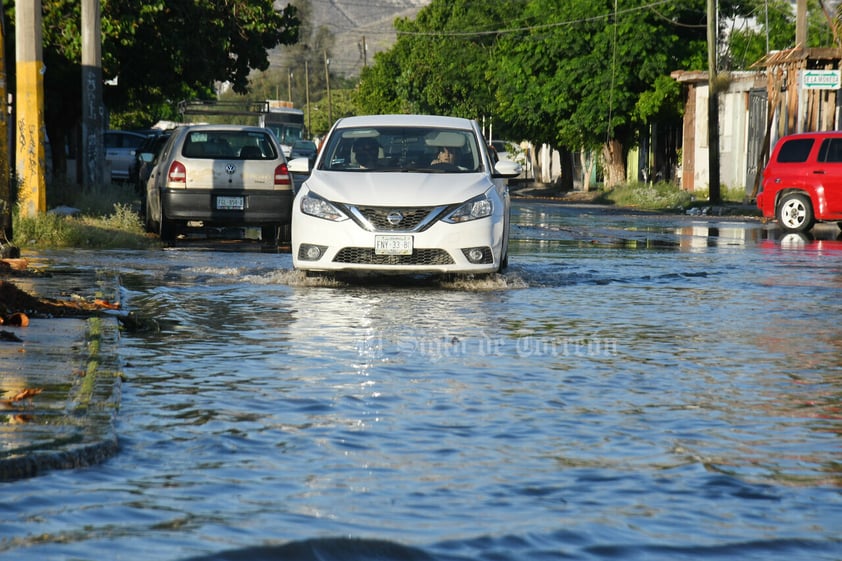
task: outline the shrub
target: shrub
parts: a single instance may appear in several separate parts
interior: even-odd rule
[[[601,194],[598,198],[598,202],[620,206],[631,207],[652,210],[668,210],[685,209],[693,202],[692,194],[682,190],[675,184],[667,182],[660,182],[652,184],[640,182],[620,185]]]
[[[47,185],[47,208],[70,207],[66,212],[49,211],[32,217],[22,215],[19,207],[14,208],[12,219],[13,243],[19,247],[42,248],[80,247],[85,248],[141,248],[152,247],[158,244],[157,238],[146,234],[140,217],[135,208],[140,207],[133,185],[115,183],[96,186],[86,190],[77,184],[53,182]]]

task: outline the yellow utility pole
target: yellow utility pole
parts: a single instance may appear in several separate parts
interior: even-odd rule
[[[16,24],[16,108],[17,128],[15,137],[16,151],[16,167],[19,183],[18,196],[23,215],[31,217],[46,211],[46,183],[45,179],[46,155],[46,138],[44,122],[44,68],[42,50],[41,13],[41,0],[15,0]]]

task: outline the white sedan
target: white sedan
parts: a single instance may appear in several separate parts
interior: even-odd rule
[[[506,179],[520,174],[520,164],[503,161],[493,165],[477,121],[459,118],[415,115],[382,115],[341,118],[329,132],[312,170],[305,158],[290,161],[290,172],[310,173],[292,204],[292,256],[295,269],[320,272],[483,274],[499,272],[507,265],[510,201]]]

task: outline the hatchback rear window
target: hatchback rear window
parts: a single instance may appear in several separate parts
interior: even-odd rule
[[[807,138],[803,139],[793,139],[784,142],[778,154],[777,162],[781,163],[800,163],[806,161],[814,143],[814,139]]]
[[[204,130],[189,132],[183,144],[182,155],[189,158],[212,159],[272,160],[277,158],[277,154],[267,132],[265,133],[250,131],[213,131]]]

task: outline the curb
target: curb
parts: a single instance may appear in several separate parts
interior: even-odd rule
[[[0,394],[4,399],[0,404],[0,481],[8,481],[35,476],[48,470],[84,467],[104,461],[118,452],[118,445],[114,424],[120,400],[121,374],[115,349],[119,334],[117,320],[111,317],[92,317],[87,319],[71,318],[32,318],[28,327],[15,329],[12,333],[19,341],[0,340]],[[42,390],[33,396],[17,401],[9,398],[25,389]],[[3,330],[3,335],[9,336],[9,331]]]

